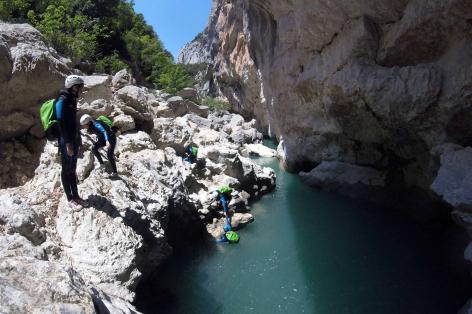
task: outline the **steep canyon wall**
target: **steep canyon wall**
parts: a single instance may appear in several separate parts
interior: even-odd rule
[[[472,143],[472,130],[469,126],[472,116],[472,2],[464,0],[435,1],[427,0],[368,1],[280,0],[214,1],[205,39],[196,39],[212,58],[210,69],[212,74],[211,93],[228,99],[235,110],[246,116],[256,117],[262,130],[280,141],[279,151],[286,168],[294,171],[311,169],[323,162],[339,162],[377,169],[386,175],[386,184],[394,180],[428,191],[436,178],[440,164],[440,156],[446,152],[461,150]]]

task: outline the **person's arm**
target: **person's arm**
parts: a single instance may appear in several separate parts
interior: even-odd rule
[[[60,96],[56,104],[56,114],[58,119],[61,130],[61,136],[64,140],[65,143],[70,145],[74,142],[75,136],[72,131],[72,127],[75,122],[70,120],[72,115],[71,112],[71,108],[66,105],[64,100],[64,96]]]
[[[63,117],[63,107],[64,103],[63,98],[61,95],[57,101],[56,100],[55,106],[56,118],[58,122],[60,129],[61,136],[63,133],[64,126]]]
[[[74,124],[71,124],[70,117],[71,116],[70,109],[65,105],[64,100],[64,96],[60,96],[58,100],[55,105],[56,105],[56,117],[59,122],[60,132],[61,136],[64,141],[66,148],[67,155],[72,156],[74,153],[72,145],[72,140],[75,135],[71,131],[71,126]]]
[[[93,121],[95,127],[103,134],[106,142],[109,143],[109,138],[107,133],[104,127],[99,123],[94,121],[94,123]]]

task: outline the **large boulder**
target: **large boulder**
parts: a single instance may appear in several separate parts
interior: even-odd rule
[[[134,120],[132,116],[123,114],[119,114],[113,118],[113,123],[122,133],[124,132],[131,131],[136,129],[136,125]]]
[[[277,151],[261,144],[245,144],[243,147],[241,154],[248,157],[254,155],[262,157],[272,158],[277,156]]]
[[[132,116],[135,122],[137,129],[146,131],[146,132],[150,133],[153,127],[152,106],[158,104],[156,97],[145,88],[130,85],[122,88],[115,92],[114,98],[116,106],[127,115]]]
[[[113,108],[112,104],[108,101],[104,99],[94,99],[90,104],[86,102],[80,103],[78,105],[78,114],[80,115],[84,114],[88,114],[94,117],[98,117],[100,115],[104,115],[109,116],[112,112]]]
[[[6,232],[12,234],[17,233],[23,236],[37,246],[45,241],[46,237],[43,231],[41,230],[42,224],[38,215],[21,200],[19,196],[5,194],[7,193],[0,195],[0,204],[2,204],[0,208],[0,224],[4,225]]]
[[[205,118],[208,117],[209,112],[209,108],[205,106],[201,106],[190,100],[184,98],[180,96],[175,96],[167,99],[167,105],[173,112],[175,117],[183,116],[188,113],[192,113],[196,114]]]
[[[112,82],[112,86],[114,90],[118,90],[128,85],[132,85],[136,82],[135,81],[131,74],[127,69],[122,69],[113,76]]]
[[[300,176],[303,182],[311,186],[328,191],[335,191],[352,196],[371,194],[370,192],[383,188],[385,185],[386,173],[369,167],[365,167],[336,161],[330,162],[325,161],[309,172],[300,172]]]
[[[174,148],[178,152],[183,153],[184,151],[185,145],[189,144],[193,135],[195,131],[187,122],[184,118],[178,118],[174,119],[170,118],[159,118],[154,120],[154,128],[151,135],[158,148],[170,147]]]
[[[198,92],[196,89],[192,88],[185,88],[178,92],[177,91],[177,96],[179,96],[185,99],[187,99],[194,102],[199,102],[199,97]]]
[[[188,111],[184,99],[180,96],[175,96],[173,97],[172,97],[167,100],[168,106],[174,113],[175,117],[181,116],[185,115]]]
[[[44,37],[38,31],[28,24],[9,24],[0,22],[0,92],[2,96],[0,100],[0,141],[26,133],[36,122],[39,115],[39,103],[55,96],[64,84],[64,79],[70,72],[68,61],[60,56],[46,44]]]
[[[94,303],[92,297],[88,292],[83,282],[76,272],[72,269],[65,270],[61,266],[51,262],[34,259],[26,257],[15,257],[3,258],[0,258],[0,275],[2,279],[0,282],[0,312],[5,313],[78,313],[91,314],[95,313]]]
[[[441,165],[436,178],[430,188],[445,200],[448,203],[455,208],[466,210],[472,210],[472,147],[467,147],[462,149],[450,150],[445,152],[441,155],[440,160]]]
[[[79,103],[85,102],[86,103],[91,103],[98,99],[103,99],[109,102],[112,98],[111,83],[111,76],[107,75],[94,75],[92,76],[81,76],[84,80],[85,85]]]

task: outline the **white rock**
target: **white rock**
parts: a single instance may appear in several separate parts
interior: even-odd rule
[[[261,144],[245,144],[243,147],[242,152],[244,156],[256,155],[262,157],[272,158],[277,156],[277,152],[274,150],[268,147]]]

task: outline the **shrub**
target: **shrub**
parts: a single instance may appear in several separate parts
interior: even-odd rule
[[[125,67],[129,67],[140,84],[154,85],[169,92],[175,92],[185,87],[192,86],[194,82],[190,75],[179,65],[175,65],[172,56],[165,48],[151,26],[147,24],[142,14],[137,14],[134,10],[133,1],[125,0],[108,0],[104,1],[86,0],[0,0],[0,19],[8,21],[27,21],[40,30],[48,41],[59,53],[69,56],[75,62],[88,61],[97,64],[97,70],[112,74]]]
[[[211,109],[210,110],[218,112],[227,111],[231,109],[231,105],[227,102],[219,99],[210,97],[206,97],[202,102],[204,105],[209,107]]]
[[[129,68],[127,64],[121,60],[121,59],[117,53],[115,52],[113,55],[104,57],[96,62],[96,71],[99,72],[106,73],[115,74],[119,71],[125,68],[127,69]]]

